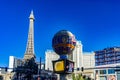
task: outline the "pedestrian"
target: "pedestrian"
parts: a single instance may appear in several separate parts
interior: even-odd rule
[[[39,76],[37,80],[40,80],[40,76]]]

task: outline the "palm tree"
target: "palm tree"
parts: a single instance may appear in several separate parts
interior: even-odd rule
[[[79,75],[72,74],[72,79],[75,80],[84,80],[82,74],[77,74]]]
[[[87,78],[84,74],[84,76],[81,74],[77,74],[79,75],[72,74],[72,80],[91,80],[91,78]]]
[[[72,79],[75,80],[76,80],[75,74],[72,74]]]

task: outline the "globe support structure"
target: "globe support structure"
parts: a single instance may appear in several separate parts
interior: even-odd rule
[[[69,31],[65,30],[61,30],[55,34],[52,41],[52,45],[53,49],[56,53],[57,54],[60,56],[60,59],[53,61],[53,69],[54,73],[60,74],[60,80],[67,80],[67,75],[72,73],[74,70],[74,62],[69,60],[68,61],[67,55],[72,53],[72,52],[74,49],[76,45],[76,43],[75,36]]]

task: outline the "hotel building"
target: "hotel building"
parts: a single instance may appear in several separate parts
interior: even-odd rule
[[[116,78],[117,76],[116,71],[115,73],[116,68],[113,68],[119,66],[120,66],[120,47],[113,47],[109,48],[106,48],[102,50],[96,51],[95,52],[95,61],[96,71],[95,69],[96,80],[111,80],[112,78]]]

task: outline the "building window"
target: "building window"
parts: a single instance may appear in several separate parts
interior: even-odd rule
[[[113,69],[108,69],[108,74],[115,74],[115,70]]]
[[[100,74],[106,74],[106,70],[100,70]]]

